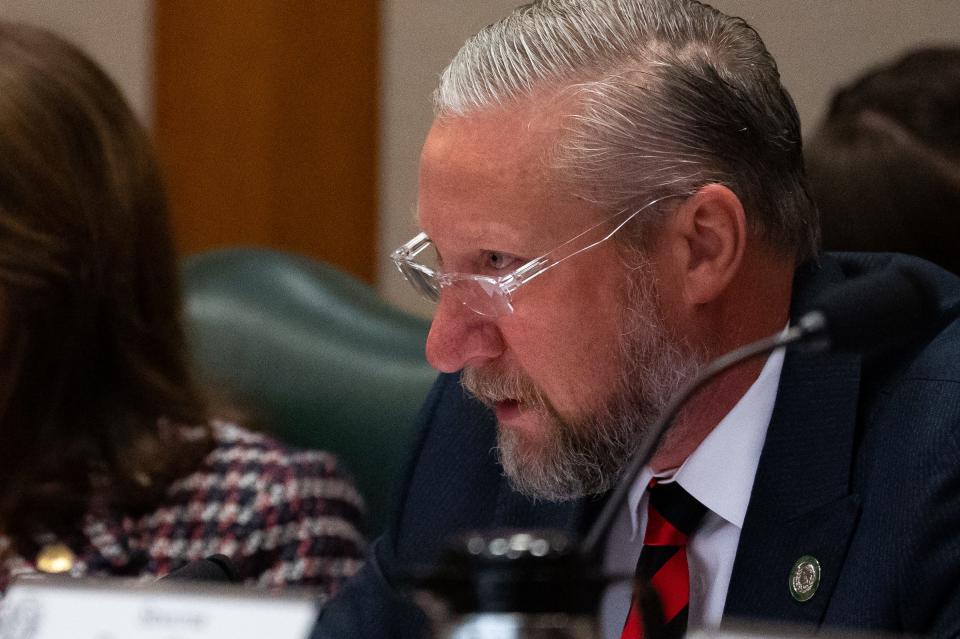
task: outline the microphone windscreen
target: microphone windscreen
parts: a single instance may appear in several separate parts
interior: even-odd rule
[[[164,580],[210,581],[223,582],[239,582],[241,578],[236,567],[229,558],[221,554],[216,554],[202,559],[193,561],[167,575]]]
[[[855,279],[828,290],[811,306],[824,316],[831,349],[841,351],[865,351],[886,341],[904,337],[924,328],[938,317],[938,311],[935,285],[923,274],[911,268],[890,268]]]

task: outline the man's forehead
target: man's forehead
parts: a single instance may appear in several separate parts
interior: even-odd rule
[[[491,181],[514,177],[542,176],[545,168],[552,164],[551,157],[562,132],[555,114],[530,108],[513,107],[508,109],[498,109],[452,118],[438,118],[429,131],[421,155],[421,170],[442,171],[456,180],[458,173],[487,176]]]
[[[426,226],[420,225],[431,239],[438,243],[447,251],[452,250],[486,248],[507,251],[523,251],[541,243],[551,235],[549,225],[544,225],[541,220],[520,212],[498,217],[495,213],[481,217],[453,211],[442,218],[430,218]]]
[[[428,135],[421,158],[419,199],[417,209],[418,225],[433,236],[473,245],[496,241],[500,246],[506,237],[520,241],[543,233],[543,214],[557,197],[556,181],[546,156],[557,131],[531,109],[499,109],[460,117],[437,119]]]

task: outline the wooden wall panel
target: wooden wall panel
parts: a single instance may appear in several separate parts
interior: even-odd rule
[[[299,253],[336,264],[368,281],[374,280],[376,236],[377,79],[379,28],[379,2],[339,2],[332,0],[222,1],[156,0],[154,8],[155,50],[155,135],[168,186],[178,247],[185,254],[231,245],[261,245]]]

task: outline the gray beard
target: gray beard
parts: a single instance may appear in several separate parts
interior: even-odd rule
[[[468,368],[463,371],[462,385],[478,399],[491,406],[500,400],[513,399],[520,401],[525,409],[538,411],[547,420],[546,436],[534,445],[520,430],[498,427],[497,457],[514,490],[533,498],[551,501],[563,501],[605,492],[613,487],[669,400],[700,368],[702,360],[693,349],[671,334],[662,320],[655,285],[639,283],[651,279],[640,275],[634,278],[623,315],[620,339],[621,369],[613,391],[600,408],[576,418],[564,418],[523,372],[499,372],[491,365],[480,369]]]

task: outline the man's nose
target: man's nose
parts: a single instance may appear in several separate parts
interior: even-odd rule
[[[479,367],[500,356],[504,349],[503,338],[495,321],[491,318],[476,314],[450,295],[441,295],[433,319],[426,343],[426,357],[431,366],[442,372],[449,373],[458,371],[467,366]]]

